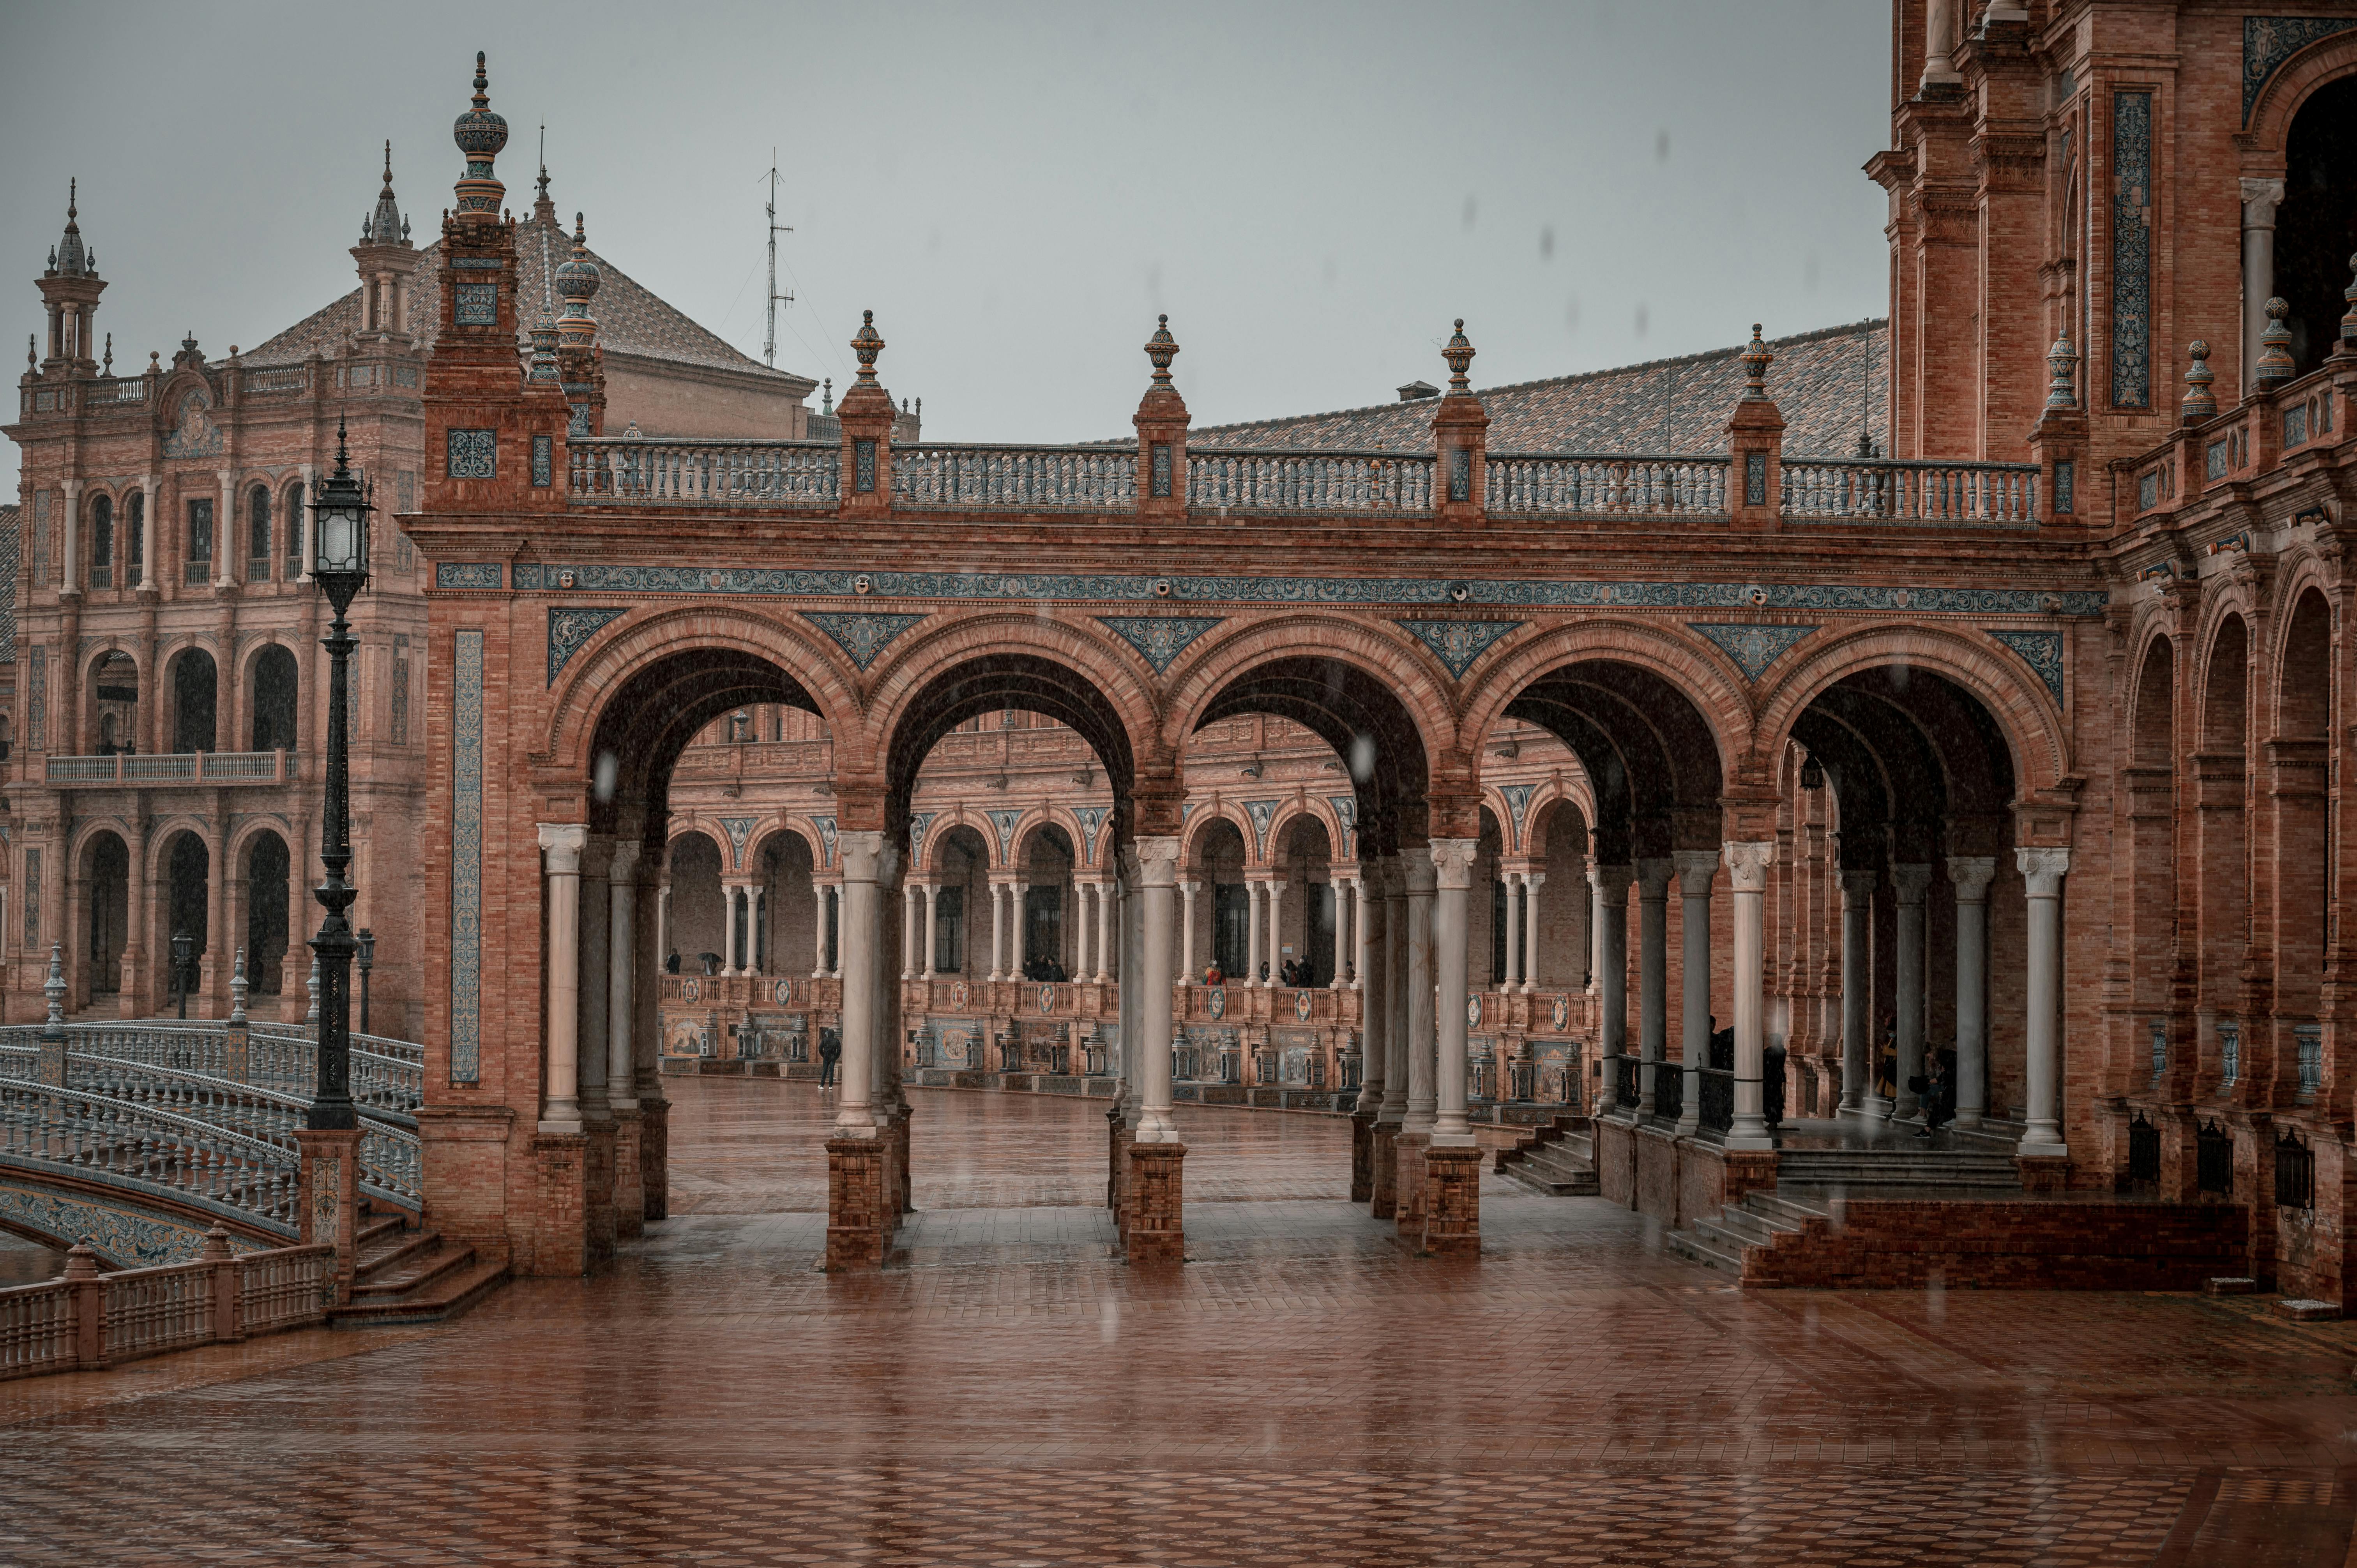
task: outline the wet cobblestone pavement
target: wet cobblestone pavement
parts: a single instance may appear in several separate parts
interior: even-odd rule
[[[1189,1263],[1135,1272],[1114,1258],[1102,1209],[1103,1107],[1052,1100],[916,1090],[916,1215],[880,1276],[823,1275],[820,1139],[830,1110],[803,1084],[690,1079],[672,1086],[676,1215],[589,1280],[519,1282],[454,1326],[380,1335],[305,1333],[96,1373],[0,1385],[0,1562],[390,1563],[1189,1564],[2214,1564],[2342,1568],[2357,1504],[2357,1325],[2283,1325],[2244,1301],[2095,1294],[1742,1292],[1665,1253],[1647,1223],[1596,1199],[1548,1199],[1485,1177],[1485,1253],[1477,1264],[1417,1259],[1347,1202],[1348,1123],[1329,1119],[1187,1108]]]

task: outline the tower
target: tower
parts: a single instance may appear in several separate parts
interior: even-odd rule
[[[605,400],[602,370],[597,345],[597,324],[588,308],[602,282],[602,271],[588,255],[583,216],[577,212],[572,257],[555,269],[554,288],[565,304],[556,324],[558,376],[572,413],[567,434],[577,436],[602,434]]]
[[[365,337],[409,337],[408,285],[418,257],[393,188],[389,141],[385,142],[382,186],[371,213],[365,219],[360,242],[351,248],[361,285],[361,305],[355,335]]]
[[[107,285],[97,273],[93,252],[85,246],[78,223],[78,181],[70,181],[69,212],[64,232],[38,285],[49,317],[48,351],[41,364],[42,372],[96,374],[94,317],[100,296]]]

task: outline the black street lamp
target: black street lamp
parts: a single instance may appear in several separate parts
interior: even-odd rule
[[[184,1021],[187,1016],[187,1003],[193,954],[194,938],[185,930],[178,930],[171,938],[172,984],[178,1005],[178,1017]]]
[[[361,481],[349,468],[343,422],[339,417],[338,463],[334,473],[317,489],[313,504],[316,550],[312,573],[335,614],[330,634],[322,643],[331,658],[322,857],[327,877],[315,892],[326,913],[317,934],[310,941],[321,969],[317,1083],[306,1125],[316,1130],[355,1130],[357,1114],[350,1091],[350,967],[359,946],[346,915],[357,894],[346,876],[351,857],[349,837],[348,660],[358,645],[347,628],[346,612],[367,581],[369,499]]]
[[[358,968],[361,977],[361,1018],[360,1032],[364,1036],[371,1034],[370,978],[373,964],[375,940],[371,929],[362,928],[357,933],[358,953]]]

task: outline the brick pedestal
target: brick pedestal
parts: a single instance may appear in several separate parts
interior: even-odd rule
[[[534,1133],[532,1142],[535,1176],[529,1258],[519,1260],[521,1273],[566,1276],[586,1273],[590,1262],[588,1200],[589,1136],[585,1133]]]
[[[1397,1188],[1396,1125],[1378,1121],[1370,1131],[1370,1212],[1377,1219],[1390,1219],[1395,1216]]]
[[[825,1267],[829,1271],[880,1268],[887,1237],[884,1181],[887,1151],[881,1139],[830,1139],[826,1144],[829,1172],[829,1202]]]
[[[898,1216],[912,1211],[912,1176],[910,1160],[911,1125],[913,1108],[904,1101],[893,1122],[896,1184],[894,1193],[896,1226]]]
[[[2035,1156],[2017,1155],[2015,1160],[2022,1190],[2032,1193],[2049,1193],[2064,1191],[2068,1185],[2071,1162],[2067,1156]]]
[[[1351,1200],[1354,1203],[1372,1202],[1374,1189],[1372,1165],[1374,1113],[1368,1112],[1354,1113],[1351,1118],[1352,1140]]]
[[[1482,1155],[1478,1147],[1432,1147],[1424,1151],[1426,1214],[1422,1242],[1423,1251],[1444,1256],[1477,1256],[1480,1246],[1479,1187]]]
[[[1106,1190],[1107,1207],[1113,1214],[1117,1232],[1125,1238],[1128,1222],[1128,1152],[1134,1142],[1134,1131],[1127,1125],[1123,1111],[1117,1106],[1106,1112],[1108,1125],[1108,1177]]]
[[[645,1217],[645,1195],[640,1147],[643,1117],[637,1110],[615,1112],[614,1203],[617,1240],[633,1238],[642,1233]]]
[[[585,1128],[586,1144],[584,1178],[586,1240],[586,1256],[591,1264],[609,1261],[614,1254],[619,1225],[615,1187],[618,1132],[614,1121],[607,1119],[588,1122]]]
[[[667,1129],[668,1101],[647,1100],[641,1095],[640,1163],[645,1219],[651,1221],[668,1218],[667,1163]]]
[[[1414,1243],[1421,1245],[1426,1214],[1426,1157],[1428,1148],[1429,1133],[1400,1132],[1394,1138],[1395,1180],[1394,1217],[1400,1237]]]
[[[355,1267],[360,1130],[298,1130],[295,1133],[300,1149],[297,1203],[300,1244],[332,1244],[337,1248],[334,1266],[335,1301],[339,1305],[349,1303]]]
[[[1183,1144],[1168,1143],[1133,1144],[1129,1147],[1130,1220],[1125,1236],[1127,1256],[1133,1263],[1184,1262],[1183,1206]]]

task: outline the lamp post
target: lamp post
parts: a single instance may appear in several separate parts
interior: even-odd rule
[[[177,1002],[178,1019],[185,1021],[188,984],[188,972],[192,961],[194,939],[184,929],[176,931],[171,940],[172,983]]]
[[[364,1036],[371,1034],[370,978],[373,964],[375,940],[371,929],[362,928],[357,933],[358,953],[357,962],[361,979],[361,1016],[360,1032]]]
[[[357,645],[346,624],[348,607],[367,582],[369,501],[362,482],[350,471],[343,423],[339,417],[336,471],[314,492],[315,579],[331,605],[334,616],[330,635],[322,641],[331,661],[322,855],[326,876],[315,894],[327,913],[310,943],[321,964],[316,1091],[306,1126],[319,1130],[355,1130],[357,1114],[350,1091],[350,968],[359,944],[346,917],[356,893],[346,876],[351,856],[349,837],[348,660]]]

